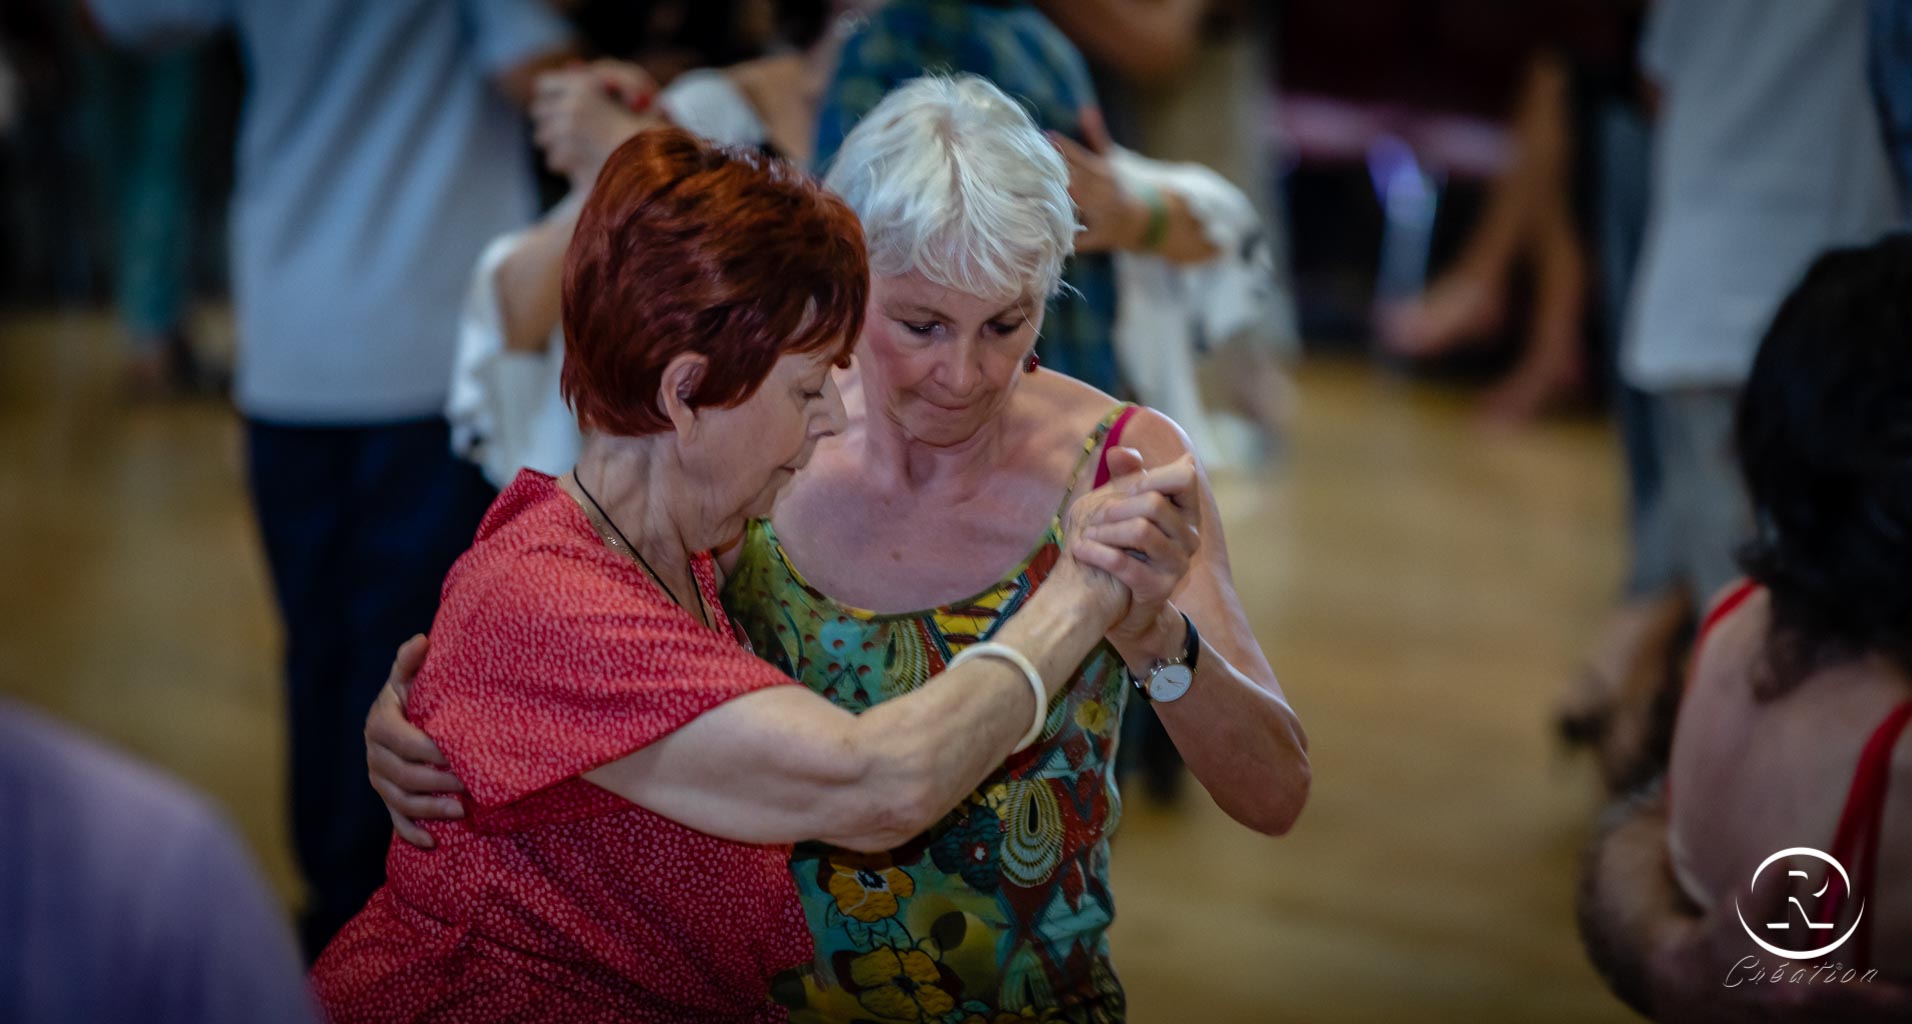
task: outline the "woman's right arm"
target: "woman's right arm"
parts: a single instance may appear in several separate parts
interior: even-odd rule
[[[1037,713],[1032,689],[1018,670],[997,658],[978,658],[931,678],[922,688],[854,715],[799,685],[770,687],[728,701],[630,755],[585,773],[584,778],[631,801],[700,831],[742,842],[781,843],[818,838],[851,849],[874,851],[892,848],[929,827],[1002,763]],[[366,724],[368,772],[402,839],[429,849],[432,837],[412,819],[439,820],[461,817],[460,786],[432,740],[403,716],[409,685],[423,663],[428,642],[417,636],[403,647]],[[993,638],[1028,656],[1045,683],[1045,703],[1073,677],[1074,670],[1127,609],[1129,596],[1120,583],[1065,557],[1045,583]]]
[[[1708,914],[1692,906],[1673,877],[1668,852],[1668,819],[1663,790],[1657,788],[1621,801],[1606,812],[1584,854],[1576,908],[1582,939],[1590,959],[1614,993],[1636,1011],[1653,1019],[1688,1024],[1830,1024],[1841,1021],[1905,1020],[1912,1011],[1912,987],[1892,982],[1759,985],[1746,968],[1759,952],[1746,935],[1744,920],[1771,920],[1784,914],[1790,888],[1773,885],[1744,909],[1734,900],[1723,900]]]
[[[774,687],[731,700],[633,754],[585,774],[584,778],[681,824],[735,841],[776,844],[815,838],[858,851],[891,849],[935,823],[1004,761],[1037,712],[1032,690],[1018,670],[997,658],[978,658],[938,675],[917,690],[854,715],[799,686]],[[1067,561],[994,638],[1031,658],[1052,698],[1127,606],[1125,590]]]

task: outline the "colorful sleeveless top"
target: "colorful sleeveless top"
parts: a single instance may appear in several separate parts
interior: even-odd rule
[[[816,949],[812,965],[779,978],[772,991],[798,1024],[891,1021],[994,1024],[1000,1019],[1116,1023],[1125,1019],[1125,999],[1109,961],[1105,931],[1112,920],[1108,838],[1121,815],[1114,770],[1119,723],[1131,685],[1122,659],[1105,641],[1088,656],[1052,703],[1041,740],[1010,760],[938,824],[900,848],[872,856],[813,842],[797,845],[790,865]],[[1028,557],[1004,579],[972,598],[919,613],[879,614],[842,605],[809,586],[790,563],[767,519],[752,522],[724,592],[724,604],[761,656],[839,706],[856,713],[923,685],[961,649],[986,639],[1029,598],[1061,558],[1061,509]],[[1086,439],[1070,488],[1121,412],[1118,407]]]

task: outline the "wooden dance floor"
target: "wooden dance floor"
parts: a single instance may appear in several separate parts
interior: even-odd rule
[[[1363,364],[1311,364],[1301,371],[1302,409],[1286,464],[1273,473],[1217,479],[1238,582],[1252,621],[1310,734],[1316,777],[1312,802],[1292,835],[1269,841],[1233,826],[1194,785],[1174,810],[1132,794],[1115,849],[1115,956],[1139,1024],[1199,1022],[1633,1021],[1600,986],[1580,951],[1570,913],[1575,860],[1597,806],[1592,766],[1560,753],[1548,728],[1548,706],[1613,590],[1622,553],[1618,456],[1605,428],[1581,422],[1498,436],[1476,428],[1465,397],[1401,381]],[[132,406],[117,398],[116,329],[107,317],[88,314],[0,319],[0,691],[41,706],[199,786],[227,810],[288,903],[298,894],[283,823],[283,747],[275,617],[244,494],[237,420],[217,402]]]

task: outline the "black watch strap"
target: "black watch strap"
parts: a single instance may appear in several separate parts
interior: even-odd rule
[[[1185,626],[1185,643],[1178,663],[1185,666],[1192,677],[1197,672],[1201,645],[1199,633],[1191,620],[1185,612],[1180,612]],[[1135,688],[1141,693],[1145,701],[1153,703],[1154,698],[1149,688],[1149,684],[1156,670],[1163,666],[1166,662],[1158,660],[1145,676],[1138,678],[1132,678]]]
[[[1200,635],[1192,621],[1186,613],[1181,612],[1186,628],[1186,637],[1183,656],[1184,662],[1192,674],[1198,671],[1198,664],[1201,647]]]

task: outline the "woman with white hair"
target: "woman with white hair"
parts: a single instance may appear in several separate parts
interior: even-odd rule
[[[894,91],[850,133],[826,180],[862,219],[872,271],[867,311],[852,366],[837,373],[848,421],[724,557],[724,604],[760,655],[840,707],[859,713],[913,691],[963,650],[988,638],[1043,585],[1063,553],[1062,523],[1072,505],[1111,474],[1190,459],[1186,437],[1172,421],[1034,364],[1032,352],[1076,231],[1065,164],[1020,106],[982,78],[920,78]],[[995,1019],[1001,1013],[1073,1021],[1122,1021],[1126,1010],[1104,934],[1112,918],[1108,839],[1121,813],[1113,775],[1117,725],[1133,689],[1152,703],[1193,772],[1225,811],[1248,827],[1276,836],[1293,825],[1310,791],[1306,738],[1248,625],[1235,592],[1212,494],[1197,466],[1190,513],[1207,528],[1202,537],[1130,525],[1088,528],[1083,536],[1156,563],[1188,559],[1188,573],[1166,600],[1116,626],[1052,701],[1040,740],[1005,763],[936,826],[881,854],[819,843],[799,844],[790,865],[816,950],[812,964],[772,989],[796,1021]],[[380,701],[368,725],[374,777],[397,816],[442,817],[436,791],[457,787],[426,740],[404,723],[396,691]],[[1147,493],[1112,506],[1111,514],[1145,509],[1165,499]]]

